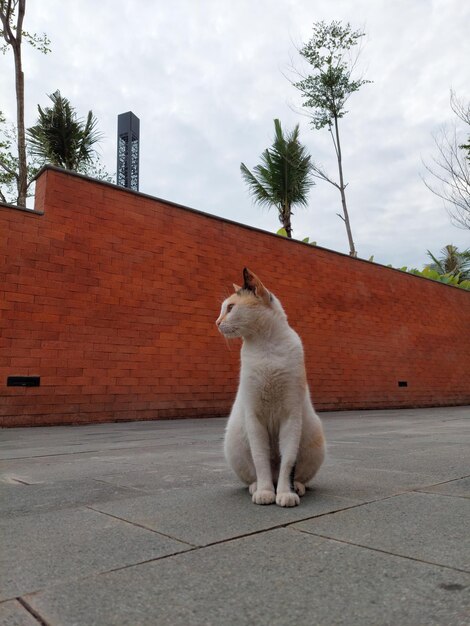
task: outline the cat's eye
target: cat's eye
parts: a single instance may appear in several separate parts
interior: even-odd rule
[[[227,308],[227,313],[228,313],[232,310],[235,305],[232,303],[228,305]]]

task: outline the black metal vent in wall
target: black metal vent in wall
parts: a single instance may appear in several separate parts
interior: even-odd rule
[[[7,386],[12,387],[36,387],[40,386],[40,376],[8,376],[7,379]]]
[[[408,382],[406,381],[398,381],[398,387],[406,387],[408,386]]]

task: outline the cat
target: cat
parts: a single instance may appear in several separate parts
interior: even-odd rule
[[[325,454],[325,440],[320,419],[315,412],[311,401],[306,376],[302,343],[298,335],[288,324],[287,317],[279,300],[267,290],[256,275],[244,267],[243,274],[243,287],[233,284],[235,292],[223,302],[216,324],[220,332],[227,338],[242,337],[240,381],[238,391],[227,424],[224,442],[224,452],[228,463],[242,481],[248,485],[253,503],[264,505],[274,503],[283,507],[291,507],[300,504],[299,496],[305,495],[305,486],[314,476],[322,464]]]

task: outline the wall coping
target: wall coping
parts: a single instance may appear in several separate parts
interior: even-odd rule
[[[123,187],[116,184],[94,178],[72,171],[52,165],[46,164],[39,171],[36,175],[33,180],[36,181],[40,178],[48,171],[56,172],[62,175],[78,178],[91,183],[101,185],[109,188],[113,190],[158,202],[165,204],[221,222],[273,237],[279,238],[291,245],[299,245],[304,246],[312,250],[320,250],[346,258],[353,262],[365,263],[373,267],[396,272],[413,279],[425,280],[429,283],[444,287],[449,287],[465,293],[466,290],[458,287],[406,272],[399,269],[387,266],[375,261],[371,261],[358,257],[352,257],[348,254],[324,247],[303,242],[296,239],[290,239],[263,229],[245,224],[226,218],[155,196]],[[6,208],[20,211],[37,216],[43,216],[45,211],[37,211],[9,204],[0,203],[0,208]]]
[[[7,209],[19,211],[29,214],[37,216],[43,216],[45,212],[41,211],[37,211],[34,209],[29,209],[25,207],[22,207],[8,203],[0,202],[0,209]]]

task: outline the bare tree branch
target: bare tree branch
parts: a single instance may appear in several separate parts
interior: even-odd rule
[[[458,138],[458,132],[455,124],[450,133],[444,127],[438,135],[433,136],[437,156],[431,157],[431,165],[423,161],[424,166],[432,180],[422,176],[423,182],[429,190],[443,201],[452,223],[461,228],[470,229],[470,161]],[[451,92],[451,108],[461,120],[470,122],[470,108],[457,101],[453,92]]]
[[[314,163],[312,165],[312,176],[314,177],[322,180],[329,183],[338,189],[340,189],[340,185],[335,181],[328,176],[322,166],[321,166]]]

